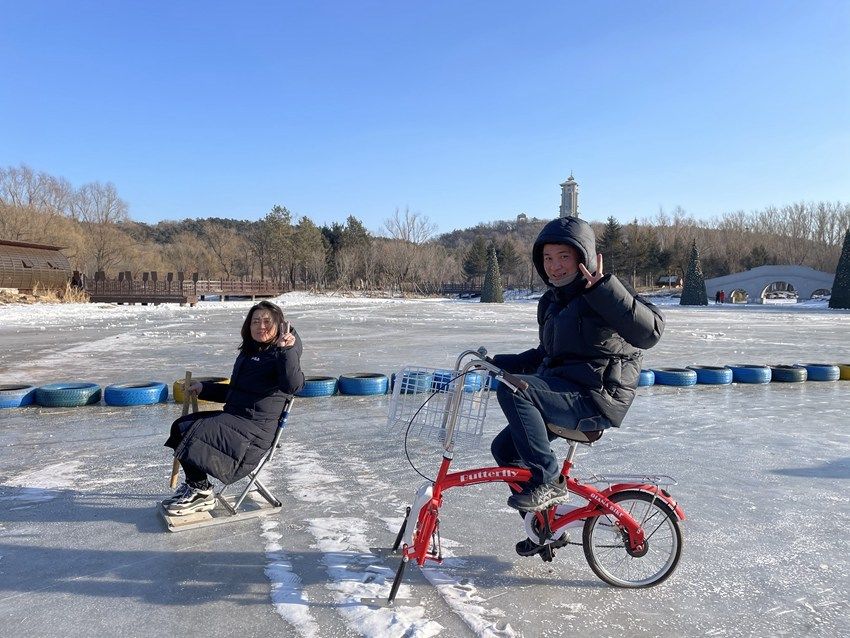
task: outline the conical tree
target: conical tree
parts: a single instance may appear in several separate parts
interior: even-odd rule
[[[687,271],[684,280],[682,293],[680,301],[680,305],[708,305],[707,293],[700,261],[699,252],[694,239],[692,246],[690,259]]]
[[[482,289],[480,301],[483,303],[504,303],[504,298],[498,262],[496,254],[495,247],[491,246],[488,252],[487,268]]]
[[[842,250],[838,263],[831,291],[831,295],[829,303],[829,308],[844,309],[850,309],[850,229],[845,234]]]

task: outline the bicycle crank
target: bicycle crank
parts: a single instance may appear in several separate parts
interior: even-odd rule
[[[563,533],[559,538],[546,543],[540,549],[538,553],[544,562],[552,562],[555,555],[555,550],[570,544],[568,533]]]

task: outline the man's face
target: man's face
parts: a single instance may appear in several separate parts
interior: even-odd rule
[[[573,246],[565,244],[546,244],[543,248],[543,262],[544,270],[549,278],[554,279],[560,279],[578,272],[578,266],[580,262],[579,252]]]

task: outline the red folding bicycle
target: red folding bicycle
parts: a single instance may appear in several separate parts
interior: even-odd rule
[[[570,545],[582,545],[588,565],[598,577],[611,585],[626,588],[639,588],[657,585],[669,577],[677,567],[682,552],[684,511],[665,488],[677,482],[667,475],[594,475],[583,481],[570,476],[578,444],[591,444],[602,436],[602,431],[583,432],[548,423],[549,430],[570,443],[562,469],[570,493],[586,501],[583,505],[559,505],[524,515],[527,536],[540,546],[539,554],[544,561],[552,561],[557,549]],[[393,603],[407,564],[412,559],[421,567],[428,561],[442,562],[439,515],[444,493],[448,489],[484,483],[505,482],[518,491],[531,477],[529,469],[509,466],[477,468],[449,473],[456,442],[481,439],[490,391],[495,384],[502,383],[515,392],[528,386],[523,380],[500,369],[486,359],[486,349],[461,352],[453,371],[408,366],[395,375],[389,417],[389,426],[404,429],[406,450],[408,434],[437,439],[443,443],[443,456],[436,478],[420,485],[393,544],[393,551],[401,550],[401,559],[387,601]],[[565,528],[583,526],[581,543],[571,542]]]

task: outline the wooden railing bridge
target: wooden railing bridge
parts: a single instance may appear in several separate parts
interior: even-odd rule
[[[176,303],[193,305],[209,296],[220,296],[222,300],[235,297],[252,299],[275,297],[289,290],[288,286],[269,281],[242,279],[199,279],[197,272],[186,278],[183,273],[168,273],[162,278],[155,272],[145,272],[134,278],[130,272],[121,272],[116,279],[107,279],[104,272],[96,273],[95,279],[87,282],[86,289],[92,302],[157,304],[164,303]]]

